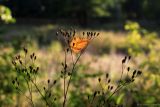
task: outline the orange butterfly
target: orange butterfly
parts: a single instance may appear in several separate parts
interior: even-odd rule
[[[84,49],[85,49],[88,44],[90,40],[89,38],[83,38],[77,37],[73,37],[73,38],[70,43],[70,47],[71,49],[74,53],[78,53],[82,51]]]

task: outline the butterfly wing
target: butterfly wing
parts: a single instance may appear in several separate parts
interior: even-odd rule
[[[79,37],[72,39],[72,40],[70,44],[71,49],[74,53],[78,53],[84,49],[87,45],[89,43],[89,39],[84,38],[80,38]]]

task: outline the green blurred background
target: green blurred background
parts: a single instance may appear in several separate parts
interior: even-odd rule
[[[47,81],[48,78],[52,80],[57,79],[60,72],[60,67],[64,57],[63,46],[56,38],[56,31],[60,28],[69,28],[71,27],[76,28],[79,34],[85,31],[95,31],[100,32],[100,36],[93,41],[87,49],[77,67],[77,71],[73,78],[71,91],[69,93],[68,107],[80,107],[87,106],[87,95],[89,94],[99,87],[96,83],[98,77],[108,72],[113,80],[114,81],[119,80],[119,73],[121,69],[121,60],[126,55],[130,55],[133,57],[130,65],[143,71],[143,75],[136,80],[134,84],[120,91],[113,99],[118,104],[122,104],[125,106],[138,106],[138,105],[150,107],[155,105],[159,107],[160,105],[160,54],[160,37],[159,33],[160,25],[160,0],[83,0],[7,0],[0,0],[0,75],[0,107],[26,107],[30,106],[23,95],[17,93],[12,85],[12,81],[15,75],[11,62],[13,57],[18,53],[22,51],[22,46],[27,46],[30,53],[35,52],[38,58],[37,65],[40,66],[40,75],[38,78],[39,81]],[[63,94],[63,91],[61,87],[62,83],[60,81],[53,90],[58,100],[55,102],[55,106],[61,106]],[[35,100],[36,106],[39,107],[43,107],[46,105],[40,100]],[[28,92],[24,86],[24,94]],[[41,82],[45,85],[45,83]]]

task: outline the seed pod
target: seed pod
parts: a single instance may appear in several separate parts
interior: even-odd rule
[[[64,69],[67,69],[67,65],[66,63]]]
[[[12,80],[12,84],[15,84],[15,80]]]
[[[108,82],[109,84],[111,80],[109,78]]]
[[[44,90],[47,90],[45,89],[47,88],[43,87]]]
[[[97,33],[97,36],[99,36],[99,33]]]
[[[98,78],[99,83],[101,80],[101,78]]]
[[[89,94],[88,96],[88,101],[89,99]]]
[[[129,68],[128,66],[127,71],[130,71],[130,67]]]
[[[108,87],[108,91],[110,88],[110,84]]]
[[[69,52],[69,48],[67,48],[67,52]]]
[[[143,72],[138,70],[137,74],[139,75],[143,74],[141,73]]]
[[[126,61],[126,57],[122,60],[122,64],[124,64]]]
[[[20,60],[19,61],[19,62],[22,66],[22,61]]]
[[[110,89],[111,91],[113,88],[113,86],[111,86]]]
[[[137,71],[135,70],[134,69],[133,76],[135,75]]]
[[[48,96],[50,99],[51,95],[51,91]]]
[[[31,60],[33,57],[31,54],[30,56]]]
[[[49,78],[47,82],[48,82],[49,85],[50,81]]]
[[[93,96],[95,97],[97,95],[97,91],[95,91]]]
[[[108,78],[109,74],[107,72],[106,74],[106,78]]]
[[[54,80],[53,84],[57,84],[55,83],[58,81]]]
[[[131,58],[131,56],[128,56],[128,60],[132,59]]]

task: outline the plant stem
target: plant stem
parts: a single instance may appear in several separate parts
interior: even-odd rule
[[[65,80],[66,70],[66,51],[64,49],[65,53],[65,60],[64,67],[63,78],[64,82],[63,80],[64,84],[64,95],[63,107],[65,107],[66,99],[66,95],[65,94],[66,88],[65,90],[66,85],[65,84],[66,84]]]
[[[41,92],[37,85],[31,80],[31,81],[36,88],[39,93],[41,96],[45,101],[48,106],[49,106],[49,104],[47,100],[43,94]]]
[[[64,102],[63,103],[63,107],[65,107],[66,99],[68,92],[68,91],[72,77],[72,76],[74,72],[75,67],[83,52],[82,51],[76,60],[74,64],[73,62],[73,66],[71,72],[71,73],[67,86],[65,94]]]

